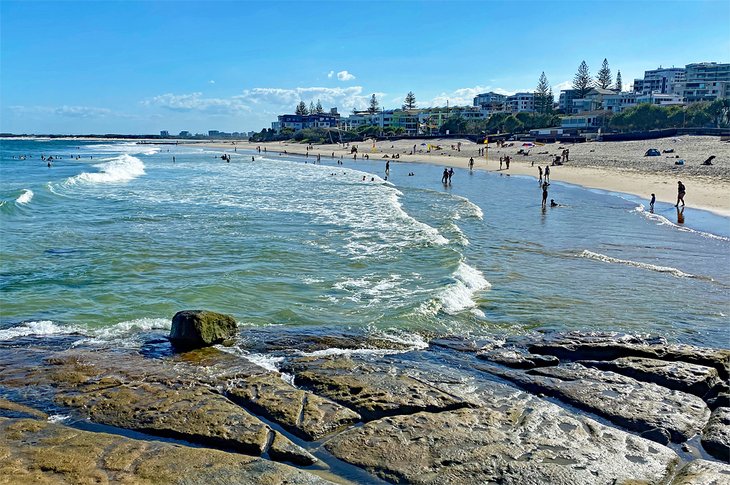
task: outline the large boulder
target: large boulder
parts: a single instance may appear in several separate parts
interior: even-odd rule
[[[169,339],[176,348],[186,350],[214,345],[231,340],[236,336],[237,326],[234,318],[228,315],[202,310],[185,310],[174,314]]]

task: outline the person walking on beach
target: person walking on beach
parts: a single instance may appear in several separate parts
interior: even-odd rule
[[[686,192],[686,188],[685,187],[681,181],[678,181],[678,191],[677,204],[675,204],[675,207],[678,207],[680,202],[682,203],[682,207],[686,206],[685,205],[684,198]]]
[[[510,158],[512,157],[507,156],[505,159],[506,169],[509,170],[510,164]]]
[[[474,161],[473,157],[470,157],[469,162],[469,168],[471,172],[473,170],[474,162]]]
[[[444,168],[441,181],[443,184],[447,184],[448,183],[449,173],[447,168]]]
[[[550,173],[550,169],[548,165],[546,165],[544,171],[544,178],[546,183],[548,183],[550,182],[549,177]]]
[[[543,171],[541,166],[538,166],[539,178],[539,185],[543,184],[542,183],[543,175]]]
[[[548,186],[550,185],[547,181],[542,184],[542,208],[545,209],[548,196]]]
[[[502,170],[503,166],[503,157],[500,157],[499,162],[500,160],[500,166],[499,170]]]
[[[654,193],[651,194],[650,206],[649,206],[651,214],[652,213],[654,213],[654,207],[656,198]]]

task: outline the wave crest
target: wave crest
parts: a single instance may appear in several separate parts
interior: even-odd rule
[[[123,154],[104,163],[93,165],[100,170],[97,172],[84,172],[68,179],[67,184],[87,183],[96,184],[127,182],[132,180],[145,174],[145,166],[141,160],[133,156],[127,154]]]
[[[32,190],[28,189],[23,189],[23,193],[17,197],[16,202],[18,204],[24,205],[29,203],[32,199],[34,194]]]
[[[686,273],[676,268],[665,266],[656,265],[629,260],[625,260],[616,258],[586,250],[584,250],[579,256],[583,258],[591,259],[608,263],[622,264],[648,270],[671,274],[676,277],[693,278],[698,278],[698,276]]]

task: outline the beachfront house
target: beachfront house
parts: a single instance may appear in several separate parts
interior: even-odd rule
[[[606,111],[601,110],[598,110],[565,117],[561,119],[561,128],[565,130],[588,131],[595,131],[599,128],[605,125],[607,117]]]

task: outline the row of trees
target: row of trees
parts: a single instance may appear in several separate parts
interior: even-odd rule
[[[612,74],[607,59],[604,58],[602,65],[594,79],[591,75],[588,66],[583,59],[574,78],[572,88],[577,91],[577,97],[582,98],[594,87],[598,88],[615,90],[620,92],[623,88],[620,70],[617,73],[615,84],[613,81]]]
[[[694,103],[688,106],[659,106],[646,103],[625,110],[617,114],[606,113],[604,126],[610,129],[620,131],[643,131],[672,128],[716,127],[725,128],[730,127],[730,100],[722,99],[717,101]],[[468,120],[457,114],[449,118],[439,129],[439,133],[472,134],[516,133],[560,125],[560,115],[553,113],[532,113],[522,112],[517,114],[503,113],[496,113],[484,120]],[[380,127],[366,125],[347,132],[341,131],[335,134],[326,129],[316,128],[300,130],[296,132],[285,127],[278,135],[273,129],[264,129],[250,139],[255,142],[290,140],[313,143],[325,143],[335,140],[352,141],[374,136],[391,136],[403,134],[405,130],[401,127],[388,127],[381,131]]]
[[[687,106],[661,106],[645,103],[625,110],[608,118],[607,127],[621,131],[644,131],[656,129],[679,128],[698,128],[711,127],[726,128],[730,127],[730,99],[721,99],[711,102],[700,102],[691,104]]]
[[[304,101],[300,101],[295,110],[295,114],[300,115],[316,114],[320,114],[324,113],[324,110],[318,98],[316,106],[311,100],[308,109]]]
[[[607,59],[604,58],[602,66],[594,78],[590,73],[588,66],[585,61],[582,61],[574,78],[572,88],[577,91],[576,98],[583,98],[594,87],[619,91],[623,89],[621,75],[620,71],[617,72],[616,81],[614,84],[611,71]],[[544,72],[542,72],[534,93],[535,97],[535,112],[542,114],[549,114],[553,112],[554,98],[553,92],[551,87]]]

